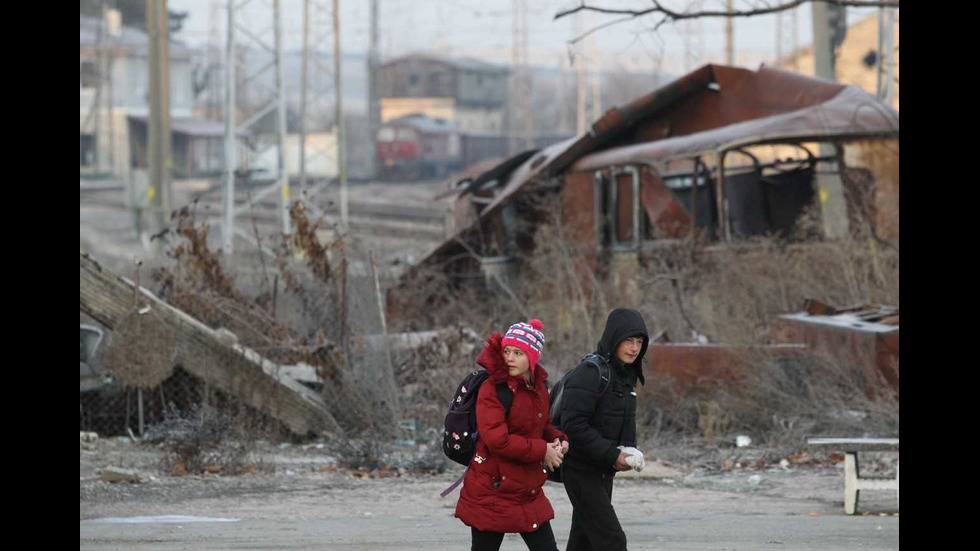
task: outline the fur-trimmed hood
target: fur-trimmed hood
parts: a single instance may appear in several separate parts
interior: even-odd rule
[[[477,359],[476,363],[487,370],[492,381],[495,383],[505,382],[510,377],[506,363],[503,357],[503,348],[501,344],[504,335],[499,332],[493,332],[488,339]],[[532,376],[535,384],[542,383],[547,380],[548,374],[539,363],[532,371]]]

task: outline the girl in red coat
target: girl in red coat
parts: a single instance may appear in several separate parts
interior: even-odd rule
[[[537,363],[544,341],[541,321],[533,319],[528,323],[516,323],[505,334],[493,333],[476,361],[489,372],[489,380],[480,386],[477,402],[477,422],[479,434],[474,455],[466,474],[455,515],[472,529],[472,551],[498,550],[505,533],[520,533],[530,551],[558,551],[549,520],[554,519],[554,511],[543,491],[548,469],[558,468],[568,447],[567,436],[551,425],[549,410],[549,394],[545,385],[548,375]],[[507,415],[497,395],[496,385],[504,381],[513,393],[512,407]]]

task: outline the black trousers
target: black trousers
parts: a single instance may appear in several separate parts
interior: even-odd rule
[[[519,533],[530,551],[557,551],[557,546],[552,529],[548,521],[539,527],[536,531]],[[472,537],[471,551],[498,551],[502,542],[504,537],[504,533],[496,532],[484,532],[471,527]]]
[[[566,551],[625,551],[627,547],[626,537],[611,503],[614,474],[591,470],[581,470],[563,465],[562,472],[563,482],[573,508],[571,527]]]

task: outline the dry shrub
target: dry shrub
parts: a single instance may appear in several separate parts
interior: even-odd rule
[[[737,434],[749,435],[768,451],[783,457],[800,450],[808,436],[893,436],[899,433],[899,392],[879,374],[870,375],[861,359],[823,356],[814,354],[787,357],[770,354],[759,348],[746,347],[740,354],[741,378],[714,381],[710,387],[696,389],[684,388],[667,379],[650,378],[638,406],[638,428],[642,441],[664,443],[691,436],[702,438],[708,444],[731,443]]]
[[[145,442],[159,442],[165,452],[161,462],[161,469],[173,475],[210,473],[232,475],[266,469],[266,464],[257,452],[257,443],[260,437],[281,436],[281,428],[274,425],[270,426],[264,418],[244,406],[219,408],[194,405],[190,410],[182,412],[171,403],[164,413],[164,420],[147,428]]]
[[[434,336],[418,346],[396,349],[393,353],[395,368],[402,406],[403,418],[419,420],[424,427],[442,427],[447,408],[459,383],[467,373],[477,368],[475,361],[485,341],[483,337],[463,327],[438,330]]]
[[[339,342],[341,322],[337,270],[342,269],[329,261],[331,249],[320,244],[315,234],[323,221],[310,222],[303,204],[293,203],[290,213],[295,231],[275,247],[275,263],[268,267],[262,254],[254,255],[254,251],[239,251],[232,262],[208,246],[208,225],[205,221],[198,224],[191,209],[183,209],[176,218],[178,241],[168,252],[173,261],[170,266],[153,272],[164,300],[213,328],[225,328],[234,333],[240,343],[281,365],[303,363],[313,366],[324,381],[323,392],[326,403],[342,427],[351,434],[377,428],[375,412],[365,405],[363,394],[348,372]],[[246,277],[249,258],[257,258],[262,268],[259,283],[249,283]]]
[[[683,245],[654,252],[646,257],[646,271],[641,277],[640,311],[649,312],[658,327],[683,341],[693,328],[717,341],[729,344],[748,344],[766,342],[768,324],[780,314],[797,311],[807,298],[817,298],[826,303],[847,306],[867,304],[899,304],[899,259],[897,250],[883,249],[874,239],[819,242],[787,243],[771,237],[725,246],[715,246],[689,253],[683,250]],[[677,287],[680,297],[672,297],[673,293],[665,283],[672,283]]]

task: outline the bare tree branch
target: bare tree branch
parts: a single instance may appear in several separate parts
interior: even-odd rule
[[[569,44],[575,44],[587,36],[603,28],[644,16],[658,13],[663,15],[663,19],[656,24],[654,31],[666,23],[688,19],[718,17],[734,18],[739,17],[749,17],[770,14],[793,9],[807,3],[818,1],[845,7],[864,7],[899,8],[899,0],[792,0],[765,7],[730,11],[724,10],[715,10],[680,12],[665,7],[657,0],[652,0],[652,7],[640,10],[599,6],[586,4],[586,0],[582,0],[579,6],[565,10],[556,13],[554,20],[581,12],[590,12],[613,15],[626,15],[626,17],[602,24],[569,41]]]

